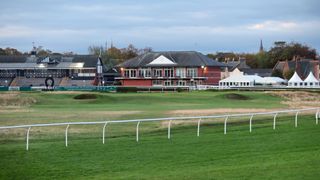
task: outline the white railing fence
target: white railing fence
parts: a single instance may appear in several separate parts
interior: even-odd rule
[[[227,114],[223,115],[201,116],[179,117],[157,118],[145,119],[123,120],[102,121],[90,122],[70,122],[60,123],[38,124],[24,125],[8,126],[4,126],[0,127],[0,130],[4,129],[8,129],[27,128],[26,139],[26,150],[29,150],[29,137],[30,131],[32,127],[38,127],[61,126],[66,126],[65,133],[65,146],[68,147],[68,130],[71,125],[92,125],[103,124],[102,135],[102,143],[105,144],[106,127],[108,124],[125,123],[130,123],[135,122],[137,123],[136,128],[136,141],[139,142],[139,127],[141,122],[169,121],[167,129],[167,138],[170,139],[171,137],[171,127],[172,121],[177,120],[191,120],[198,119],[197,124],[197,136],[200,137],[200,129],[201,121],[208,119],[224,118],[224,134],[227,134],[227,128],[228,120],[232,117],[246,117],[246,116],[250,117],[249,122],[249,132],[252,133],[252,123],[254,116],[263,115],[273,115],[273,129],[276,130],[276,121],[277,117],[280,113],[284,114],[285,113],[295,113],[295,127],[299,126],[298,125],[298,117],[299,113],[304,112],[315,112],[315,124],[318,124],[319,119],[320,115],[320,108],[307,108],[303,109],[296,109],[286,110],[267,112],[245,113],[241,114]]]

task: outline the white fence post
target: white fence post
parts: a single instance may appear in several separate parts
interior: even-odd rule
[[[68,124],[65,131],[65,145],[67,148],[68,144],[68,132],[69,124]]]
[[[252,121],[254,114],[252,114],[249,121],[249,130],[251,134],[252,131]]]
[[[277,112],[274,116],[273,121],[273,128],[275,131],[276,125],[276,119],[278,114]]]
[[[201,117],[198,121],[197,131],[197,135],[199,138],[200,134],[200,129]]]
[[[140,121],[138,121],[136,128],[136,140],[138,143],[139,139],[139,129]]]
[[[319,108],[316,113],[316,124],[318,124],[319,112]]]
[[[170,120],[168,126],[168,139],[170,139],[171,135],[171,124],[172,120]]]
[[[295,127],[297,127],[298,123],[298,117],[299,111],[297,111],[295,117]]]
[[[229,116],[226,116],[224,123],[224,134],[228,133],[227,132],[227,121]]]
[[[103,127],[103,132],[102,136],[103,138],[102,139],[104,145],[105,143],[105,129],[107,125],[108,121],[107,123],[106,121]]]
[[[26,149],[28,152],[29,146],[29,134],[31,127],[29,127],[27,131],[26,144]]]

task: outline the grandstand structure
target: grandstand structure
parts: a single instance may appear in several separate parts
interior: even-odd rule
[[[194,51],[166,51],[162,52],[149,52],[128,60],[116,66],[120,69],[121,77],[115,78],[120,81],[123,86],[152,87],[189,86],[208,85],[217,85],[221,77],[221,70],[227,66],[225,64],[209,58],[201,53]]]
[[[93,55],[75,55],[69,56],[59,55],[41,56],[37,56],[35,48],[31,51],[31,55],[19,56],[0,56],[0,86],[9,86],[30,87],[45,86],[46,79],[50,78],[54,80],[54,86],[97,86],[105,84],[105,80],[104,73],[108,71],[105,67],[100,57]]]

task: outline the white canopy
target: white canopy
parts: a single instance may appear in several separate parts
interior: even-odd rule
[[[263,82],[263,78],[259,76],[255,75],[240,75],[238,76],[231,76],[227,78],[220,81],[221,82],[250,82],[261,83]]]
[[[222,87],[252,87],[257,83],[263,83],[263,78],[259,77],[261,76],[253,75],[234,75],[219,81],[219,86]]]
[[[291,83],[297,83],[304,82],[302,80],[296,72],[294,74],[288,82]]]
[[[304,82],[309,82],[313,83],[314,82],[319,82],[314,76],[312,72],[310,72],[306,79],[305,78]]]
[[[264,77],[263,80],[264,80],[264,84],[277,84],[286,83],[287,81],[279,77]]]

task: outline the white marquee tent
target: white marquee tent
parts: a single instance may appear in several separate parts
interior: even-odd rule
[[[222,87],[252,87],[257,83],[262,84],[264,81],[262,77],[255,75],[232,75],[234,76],[230,76],[227,78],[219,81],[219,86]]]
[[[263,84],[265,84],[270,85],[268,84],[275,85],[279,85],[287,83],[287,81],[279,77],[264,77],[263,80],[264,80]]]
[[[308,76],[304,81],[304,86],[309,87],[317,87],[319,86],[319,82],[314,76],[312,72],[310,72]]]
[[[296,72],[294,74],[288,82],[288,86],[291,87],[303,87],[303,81]]]

